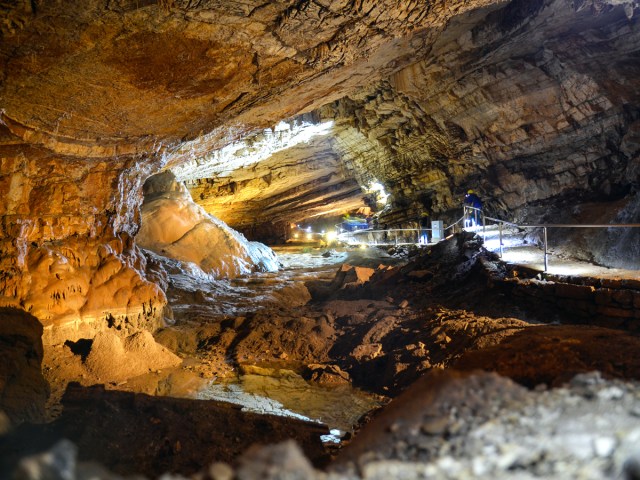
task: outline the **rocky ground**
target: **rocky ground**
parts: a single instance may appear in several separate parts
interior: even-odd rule
[[[156,333],[158,345],[127,339],[119,346],[105,338],[86,345],[70,344],[45,351],[44,372],[57,400],[69,379],[86,385],[105,382],[108,389],[174,396],[196,396],[209,389],[212,381],[248,385],[248,379],[297,378],[303,385],[342,390],[339,396],[347,397],[356,389],[369,395],[361,413],[370,412],[342,434],[343,442],[328,473],[314,469],[294,444],[280,444],[237,456],[246,445],[272,443],[284,438],[273,433],[290,427],[290,435],[303,445],[310,428],[319,435],[320,426],[281,427],[301,420],[273,420],[267,415],[259,428],[237,429],[236,443],[243,448],[211,448],[194,457],[195,443],[186,452],[170,437],[169,415],[149,415],[144,406],[155,404],[147,398],[122,403],[118,392],[66,397],[75,406],[45,430],[53,445],[54,432],[63,432],[77,444],[79,460],[97,460],[123,475],[135,472],[155,478],[163,469],[193,476],[214,461],[207,478],[456,478],[483,477],[514,478],[617,478],[638,478],[640,419],[638,411],[640,364],[636,356],[640,338],[625,331],[577,324],[569,311],[553,309],[548,303],[523,302],[499,281],[510,272],[471,235],[466,234],[427,250],[396,251],[356,250],[348,252],[305,249],[303,269],[293,247],[279,251],[285,269],[279,274],[257,274],[228,283],[187,275],[178,263],[160,259],[171,278],[167,294],[173,308],[174,324]],[[133,459],[163,455],[147,437],[154,438],[154,417],[164,427],[157,441],[169,439],[171,462],[114,461],[113,450],[95,447],[95,441],[79,432],[77,412],[98,401],[110,405],[109,432],[125,432],[128,453]],[[110,373],[116,350],[146,372]],[[310,401],[288,382],[287,396],[299,399],[285,408],[314,418],[301,407]],[[318,466],[336,456],[335,447],[321,455],[306,445],[304,452]],[[196,410],[184,400],[163,399],[154,408]],[[36,433],[26,427],[4,440],[4,448]],[[63,458],[76,459],[75,447],[63,444],[57,447]],[[199,439],[201,418],[182,427]],[[167,363],[150,362],[147,354],[156,347]],[[135,428],[125,427],[136,417],[144,420]],[[125,439],[116,435],[109,441],[117,445]],[[42,457],[24,465],[43,465]],[[374,408],[391,400],[378,414]],[[253,392],[267,389],[263,381]],[[491,374],[477,373],[477,369],[498,372]],[[183,360],[177,366],[173,354]]]

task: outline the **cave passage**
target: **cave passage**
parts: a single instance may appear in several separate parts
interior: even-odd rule
[[[83,479],[173,475],[195,479],[306,478],[310,479],[465,478],[639,478],[640,192],[640,0],[450,0],[416,1],[234,0],[89,0],[67,3],[18,0],[0,6],[0,477]]]

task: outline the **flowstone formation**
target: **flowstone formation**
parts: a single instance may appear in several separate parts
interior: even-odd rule
[[[200,206],[194,203],[188,191],[180,182],[176,182],[174,176],[170,171],[150,178],[144,185],[145,201],[142,206],[142,226],[136,240],[140,246],[153,251],[159,255],[194,264],[206,275],[210,275],[214,278],[232,278],[255,271],[272,272],[278,270],[278,263],[275,253],[265,245],[257,242],[248,242],[246,238],[203,210]]]
[[[150,171],[150,162],[135,157],[125,156],[112,159],[89,160],[59,155],[41,147],[30,145],[18,139],[3,128],[0,132],[1,182],[5,198],[0,207],[0,305],[23,309],[37,318],[44,326],[43,340],[46,345],[93,336],[96,332],[110,328],[126,334],[144,328],[153,330],[162,325],[166,298],[147,268],[146,259],[133,241],[139,216],[141,178]]]

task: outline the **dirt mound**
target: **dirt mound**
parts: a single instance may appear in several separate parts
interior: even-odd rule
[[[450,370],[433,373],[422,378],[386,407],[341,453],[333,469],[353,474],[357,471],[366,479],[401,478],[581,478],[590,479],[613,478],[637,478],[631,471],[631,462],[637,462],[640,421],[636,413],[638,384],[603,380],[597,373],[579,375],[562,389],[531,391],[503,377],[487,373],[463,374]]]
[[[107,331],[97,334],[93,341],[88,355],[85,361],[86,368],[99,379],[104,382],[117,382],[147,373],[151,370],[156,370],[175,366],[180,364],[182,360],[160,344],[156,343],[150,332],[142,331],[123,339],[112,333]]]
[[[318,313],[308,316],[304,313],[264,311],[251,316],[247,323],[243,323],[243,329],[230,346],[231,351],[238,362],[255,361],[262,361],[282,359],[307,363],[323,362],[328,360],[328,353],[336,334],[334,319],[330,316]]]
[[[640,379],[640,360],[636,354],[640,349],[640,338],[621,331],[591,326],[552,326],[532,326],[524,330],[515,332],[499,344],[482,349],[466,352],[454,365],[455,369],[465,370],[482,369],[499,373],[531,388],[540,384],[555,386],[561,385],[577,374],[597,370],[606,376],[611,377]]]

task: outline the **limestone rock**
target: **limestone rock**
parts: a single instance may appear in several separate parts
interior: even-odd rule
[[[304,480],[316,478],[316,473],[309,461],[304,455],[299,446],[294,441],[289,441],[261,448],[254,448],[247,451],[239,461],[240,465],[237,472],[237,478],[240,480],[252,480],[258,478],[286,478],[292,480]]]
[[[9,134],[0,125],[0,182],[6,199],[0,206],[0,305],[21,308],[35,316],[44,326],[44,344],[62,343],[67,339],[87,338],[116,324],[124,334],[144,328],[152,330],[161,325],[166,299],[163,291],[147,278],[146,260],[133,242],[139,210],[140,175],[144,176],[151,165],[126,156],[109,161],[86,162],[80,159],[55,155],[43,148],[28,145]]]
[[[336,365],[309,364],[307,368],[309,372],[309,380],[321,384],[331,385],[342,384],[350,384],[350,378],[349,374]]]
[[[204,272],[215,277],[231,278],[254,271],[277,271],[278,264],[275,254],[266,246],[257,242],[248,242],[244,236],[231,229],[222,222],[208,214],[192,200],[188,192],[181,184],[167,179],[174,178],[171,173],[167,172],[157,177],[153,177],[147,181],[147,189],[150,193],[149,198],[142,206],[142,226],[137,237],[139,245],[164,256],[196,264]],[[168,183],[165,191],[159,190],[163,186],[153,185],[156,181],[161,184]]]
[[[93,341],[88,355],[85,361],[85,365],[89,371],[103,382],[117,382],[153,371],[175,366],[180,364],[182,360],[167,349],[156,342],[151,334],[147,331],[141,331],[122,340],[119,336],[107,331],[98,333]]]

